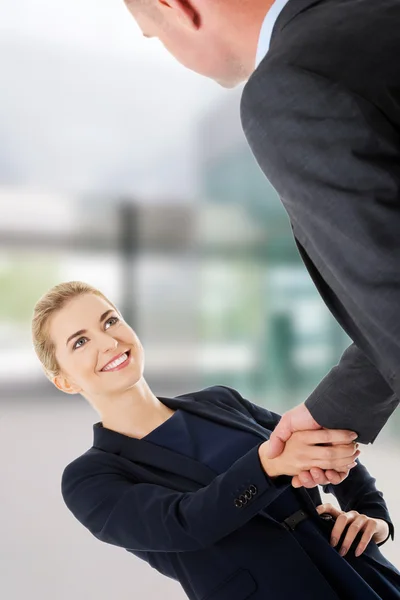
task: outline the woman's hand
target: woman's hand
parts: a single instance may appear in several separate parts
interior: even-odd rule
[[[381,519],[372,518],[365,515],[361,514],[354,510],[347,512],[342,511],[335,507],[329,503],[319,505],[316,509],[319,514],[327,513],[337,518],[333,529],[331,533],[331,545],[335,547],[337,543],[346,527],[348,529],[339,553],[344,557],[358,533],[363,530],[363,534],[355,552],[355,556],[360,556],[371,540],[377,543],[383,541],[388,537],[389,531],[389,526],[387,522]]]

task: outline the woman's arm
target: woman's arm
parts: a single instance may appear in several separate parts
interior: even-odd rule
[[[263,470],[258,451],[261,442],[232,464],[228,470],[214,478],[210,484],[194,492],[181,492],[159,485],[148,483],[134,483],[115,473],[103,456],[103,464],[99,464],[98,457],[85,454],[76,459],[65,468],[62,478],[62,495],[67,506],[78,520],[97,538],[107,543],[133,550],[168,552],[193,551],[210,546],[241,527],[280,495],[290,484],[286,478],[271,479]],[[248,499],[246,503],[235,502],[241,494],[246,494]]]

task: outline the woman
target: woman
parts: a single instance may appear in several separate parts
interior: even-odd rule
[[[173,398],[155,397],[144,378],[144,350],[138,338],[116,308],[100,291],[82,282],[66,282],[53,287],[35,306],[32,327],[34,347],[48,378],[64,393],[83,395],[102,418],[94,427],[94,445],[65,468],[62,478],[62,492],[65,503],[79,521],[100,540],[126,549],[165,575],[179,581],[190,600],[280,600],[294,598],[301,600],[353,600],[400,599],[400,574],[378,549],[394,531],[382,494],[375,488],[375,481],[356,458],[360,454],[347,431],[319,430],[294,433],[281,455],[271,460],[264,455],[269,436],[281,416],[249,402],[233,389],[219,385]],[[325,490],[335,494],[343,511],[322,504],[318,489],[292,488],[291,477],[312,465],[349,473],[339,486],[326,485]],[[349,546],[344,558],[338,553],[343,544]],[[328,460],[325,441],[332,442]],[[335,547],[330,544],[331,537],[339,538]]]

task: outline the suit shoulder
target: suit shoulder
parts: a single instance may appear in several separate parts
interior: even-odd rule
[[[225,385],[218,384],[203,389],[192,395],[199,401],[205,401],[205,402],[221,404],[232,410],[236,410],[245,414],[249,414],[244,403],[244,401],[240,393],[235,389]]]
[[[230,396],[230,392],[234,390],[226,386],[218,384],[217,385],[213,385],[202,389],[195,392],[191,392],[190,394],[184,394],[176,397],[183,397],[189,395],[195,399],[200,401],[203,399],[209,399],[210,396]]]
[[[118,473],[118,456],[92,447],[66,465],[62,473],[61,480],[61,489],[64,500],[72,495],[72,494],[79,486],[83,482],[89,478],[103,474]]]
[[[77,457],[67,464],[64,468],[61,479],[62,479],[62,482],[66,481],[75,476],[79,473],[83,473],[88,470],[92,468],[95,463],[95,459],[92,454],[90,449],[81,455]]]
[[[68,475],[74,472],[84,471],[89,468],[92,469],[96,465],[100,466],[102,462],[101,457],[104,453],[96,448],[91,447],[82,454],[74,459],[66,465],[64,469],[63,474]]]
[[[178,398],[185,398],[185,396],[189,396],[195,400],[200,402],[203,400],[208,400],[212,397],[226,396],[229,397],[229,392],[227,396],[227,390],[232,390],[226,386],[218,385],[213,385],[194,392],[187,393],[176,396]]]

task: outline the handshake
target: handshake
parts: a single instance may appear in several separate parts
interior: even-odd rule
[[[351,468],[357,466],[355,460],[360,453],[358,445],[354,440],[358,435],[348,430],[319,429],[315,430],[295,431],[285,443],[283,452],[274,458],[270,458],[270,439],[259,446],[258,453],[263,469],[269,477],[274,478],[281,475],[298,476],[302,473],[309,472],[313,475],[322,469],[320,475],[320,481],[314,482],[310,485],[304,487],[313,487],[319,483],[323,484],[328,483],[334,479],[332,473],[327,482],[323,472],[327,469],[327,476],[332,469],[336,476],[336,484],[341,482],[348,474]],[[293,482],[294,487],[300,487]],[[303,485],[300,479],[300,486]]]

